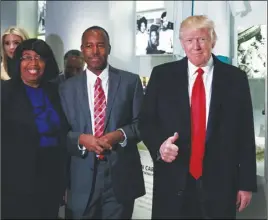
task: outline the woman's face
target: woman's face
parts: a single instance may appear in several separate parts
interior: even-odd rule
[[[4,50],[6,54],[9,58],[13,58],[14,54],[14,52],[17,46],[22,42],[22,38],[20,36],[13,34],[9,34],[5,36],[4,37],[3,42],[4,46]]]
[[[155,31],[152,31],[151,34],[151,43],[155,45],[157,44],[157,36]]]
[[[143,34],[145,32],[146,28],[146,26],[144,22],[142,22],[140,28],[140,30]]]
[[[30,50],[25,50],[22,55],[20,67],[22,81],[27,85],[32,86],[38,86],[41,78],[44,72],[45,68],[45,60],[41,57],[34,51]]]

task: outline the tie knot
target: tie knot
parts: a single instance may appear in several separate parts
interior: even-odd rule
[[[204,72],[205,71],[201,68],[199,68],[195,71],[199,74],[197,75],[202,75]]]
[[[101,80],[98,76],[95,83],[95,87],[97,85],[101,85]]]

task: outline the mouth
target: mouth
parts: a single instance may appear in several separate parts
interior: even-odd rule
[[[89,59],[94,62],[95,61],[100,61],[102,59],[98,57],[94,57],[94,58]]]
[[[29,75],[37,75],[39,73],[39,69],[30,69],[26,70],[31,74]]]
[[[200,56],[204,54],[200,53],[195,53],[192,55],[196,56]]]
[[[9,53],[12,57],[14,55],[14,51],[9,51]]]

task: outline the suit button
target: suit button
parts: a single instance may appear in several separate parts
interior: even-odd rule
[[[183,192],[183,190],[179,190],[177,194],[179,196],[181,196]]]

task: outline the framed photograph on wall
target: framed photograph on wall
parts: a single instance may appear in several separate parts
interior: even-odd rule
[[[243,70],[247,73],[248,78],[259,79],[265,77],[267,70],[266,66],[267,64],[267,26],[265,25],[253,25],[255,26],[242,27],[238,27],[238,32],[237,62],[239,68]]]
[[[159,2],[155,4],[151,2],[150,3],[141,5],[140,1],[136,1],[136,18],[135,55],[139,56],[148,55],[173,55],[173,22],[167,20],[167,12],[164,6],[164,3]]]
[[[46,1],[40,0],[38,2],[38,15],[37,19],[39,20],[37,20],[38,26],[38,32],[37,30],[38,35],[46,34],[45,33],[45,25],[46,9]]]
[[[258,25],[239,26],[237,29],[237,66],[242,70],[246,72],[248,79],[251,93],[253,110],[254,124],[255,135],[256,151],[257,171],[257,175],[264,176],[265,172],[265,133],[268,131],[265,131],[265,116],[263,112],[265,108],[265,80],[267,72],[267,25],[260,24]]]

